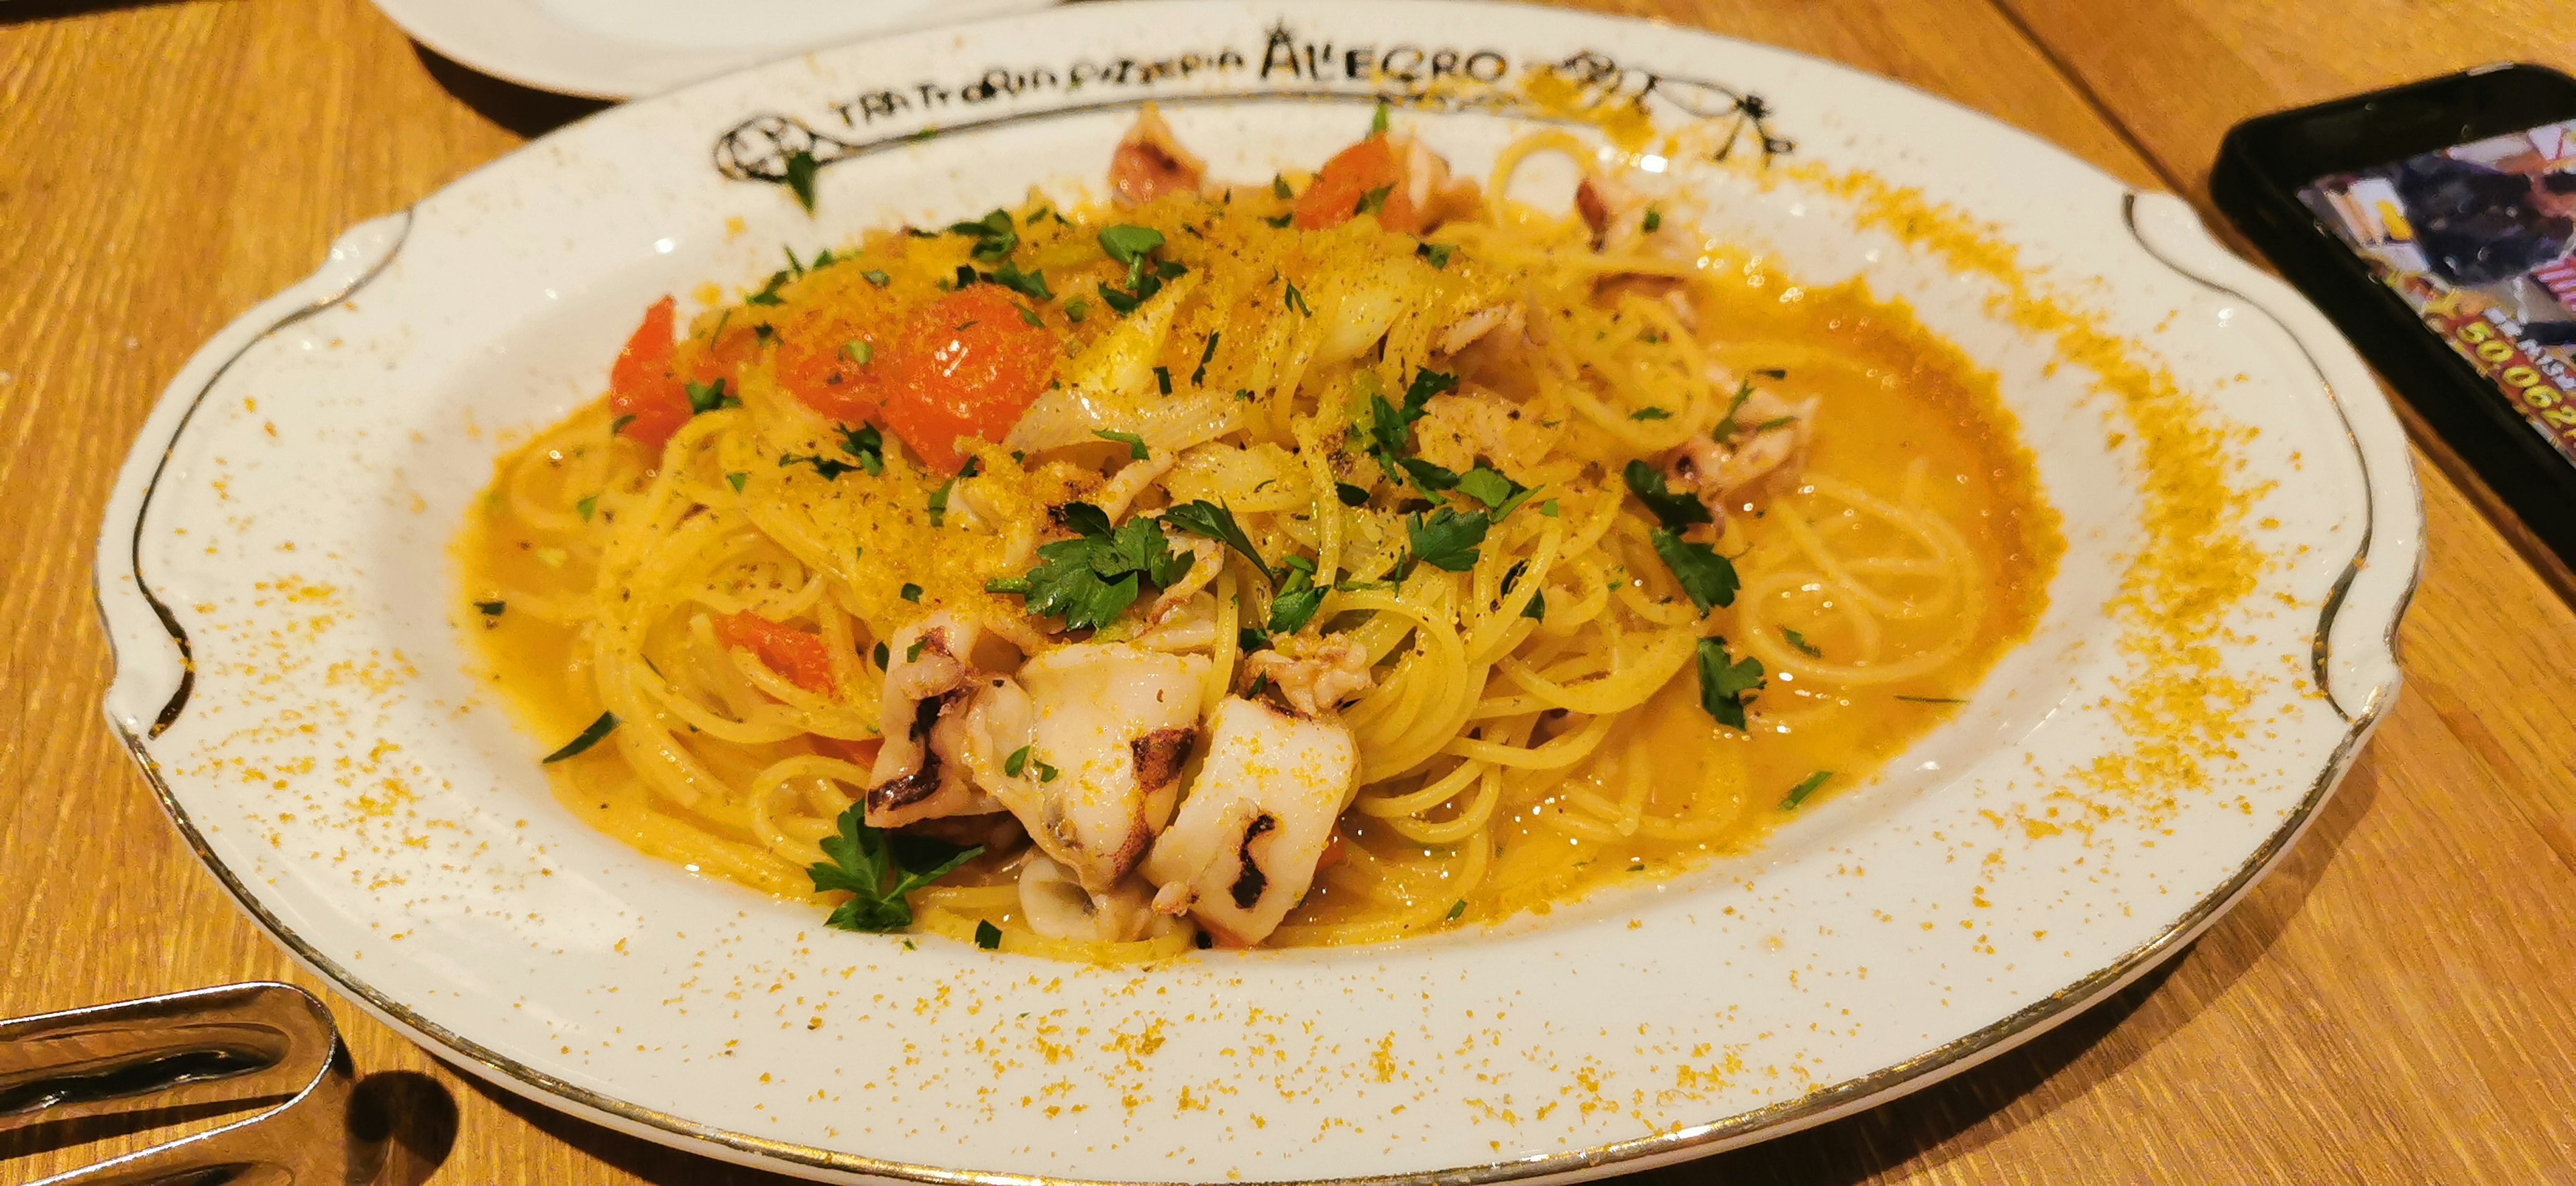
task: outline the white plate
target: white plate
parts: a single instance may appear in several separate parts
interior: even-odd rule
[[[2420,563],[2420,513],[2401,433],[2363,367],[2309,305],[2218,247],[2177,199],[2136,192],[2020,132],[1884,81],[1785,52],[1657,26],[1518,7],[1348,2],[1274,6],[1228,2],[1087,7],[815,54],[593,116],[344,238],[320,273],[223,330],[171,385],[124,470],[103,531],[98,590],[119,660],[107,710],[207,865],[280,942],[360,1005],[498,1084],[632,1132],[732,1159],[826,1175],[956,1181],[1571,1177],[1688,1157],[1809,1125],[1919,1087],[2025,1040],[2130,980],[2208,925],[2287,849],[2397,691],[2390,637]],[[1540,113],[1510,97],[1549,62],[1588,72],[1594,100],[1742,120],[1728,164],[1663,163],[1723,227],[1816,282],[1863,274],[1999,375],[2070,542],[2044,621],[1961,712],[1873,782],[1801,815],[1758,854],[1495,927],[1375,948],[1206,955],[1150,970],[1088,970],[935,942],[826,932],[811,911],[644,859],[555,807],[524,737],[469,675],[447,542],[502,447],[591,397],[638,308],[658,293],[758,281],[788,243],[806,253],[892,219],[943,222],[1043,185],[1092,188],[1135,103],[1158,98],[1221,175],[1259,177],[1349,140],[1376,82],[1345,74],[1351,61],[1385,62],[1393,90],[1435,65],[1504,82],[1479,112],[1400,114],[1472,172]],[[809,145],[823,159],[818,219],[756,176]],[[924,108],[906,96],[968,87],[1002,63],[1013,86]],[[2212,729],[2162,735],[2191,696],[2229,708]],[[2151,620],[2123,590],[2187,614]]]
[[[379,9],[412,37],[441,55],[486,74],[544,90],[607,99],[657,94],[687,83],[852,38],[1046,8],[1051,0],[518,0],[373,0]]]

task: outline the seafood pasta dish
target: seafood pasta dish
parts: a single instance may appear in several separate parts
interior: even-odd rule
[[[563,807],[647,853],[813,907],[842,929],[932,932],[1002,950],[1112,963],[1225,947],[1369,943],[1503,918],[1747,849],[1778,822],[1858,783],[1951,712],[2040,615],[2062,541],[1990,376],[1860,285],[1804,287],[1564,132],[1526,136],[1473,179],[1387,117],[1310,172],[1215,179],[1149,106],[1110,158],[1106,202],[1028,198],[949,225],[882,228],[807,254],[732,299],[651,300],[597,400],[508,453],[458,539],[460,614],[523,723],[555,748],[545,765]],[[1515,171],[1542,154],[1569,159],[1583,178],[1564,210],[1505,200]]]

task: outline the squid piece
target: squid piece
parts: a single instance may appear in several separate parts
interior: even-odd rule
[[[1027,697],[1009,677],[979,670],[973,657],[989,638],[979,626],[939,613],[897,631],[887,642],[890,660],[881,703],[883,738],[864,797],[866,823],[888,829],[938,818],[989,814],[1003,810],[1003,804],[982,789],[998,780],[1005,755],[1027,741],[1032,717]]]
[[[1171,193],[1198,192],[1206,175],[1205,161],[1182,146],[1154,104],[1148,103],[1140,111],[1136,121],[1112,154],[1109,178],[1114,199],[1121,205],[1138,205]]]
[[[1044,854],[1070,871],[1087,892],[1109,893],[1137,864],[1172,813],[1181,769],[1197,743],[1197,721],[1211,662],[1206,656],[1163,653],[1124,643],[1079,643],[1058,647],[1028,662],[1017,675],[1034,710],[1029,750],[1017,772],[991,784],[1002,805],[1020,819]]]
[[[1266,678],[1295,713],[1312,718],[1329,713],[1342,701],[1367,691],[1375,685],[1366,648],[1340,637],[1317,643],[1299,635],[1279,639],[1278,649],[1258,651],[1244,658],[1243,671],[1253,683]]]
[[[1018,888],[1022,914],[1035,932],[1052,939],[1114,943],[1127,942],[1166,932],[1177,923],[1152,911],[1148,894],[1131,879],[1106,893],[1094,893],[1083,886],[1072,873],[1045,856],[1033,855],[1022,867]]]
[[[1721,424],[1717,437],[1692,437],[1668,456],[1665,468],[1675,487],[1694,493],[1722,527],[1730,504],[1741,504],[1745,490],[1766,479],[1775,487],[1796,480],[1810,444],[1819,401],[1813,397],[1793,404],[1767,391],[1754,391]]]
[[[1303,718],[1255,701],[1230,697],[1219,704],[1211,724],[1207,757],[1177,817],[1156,842],[1144,865],[1145,877],[1157,887],[1153,909],[1170,916],[1189,912],[1218,942],[1247,947],[1267,937],[1310,888],[1316,869],[1334,838],[1335,822],[1353,788],[1359,753],[1350,732],[1336,720]]]

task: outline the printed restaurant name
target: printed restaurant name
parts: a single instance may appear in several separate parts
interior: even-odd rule
[[[829,105],[845,126],[856,128],[904,115],[970,106],[1046,92],[1073,93],[1088,87],[1147,87],[1214,74],[1223,77],[1241,75],[1274,87],[1284,80],[1313,84],[1358,83],[1374,90],[1393,86],[1399,93],[1417,94],[1450,78],[1491,85],[1511,73],[1510,59],[1500,50],[1439,46],[1355,44],[1299,39],[1285,24],[1273,27],[1257,60],[1234,46],[1151,59],[1124,56],[1073,62],[1059,69],[1042,66],[1030,69],[990,68],[972,81],[948,83],[927,79],[901,87],[881,88]]]
[[[1272,27],[1257,55],[1229,45],[1153,58],[1118,56],[1079,59],[1061,67],[990,68],[969,80],[920,80],[901,87],[881,87],[825,105],[851,133],[889,122],[873,135],[834,135],[794,117],[773,113],[754,115],[718,137],[713,164],[727,178],[787,185],[821,167],[919,139],[1045,115],[1141,102],[1159,87],[1190,83],[1174,100],[1300,96],[1381,96],[1441,109],[1528,110],[1543,117],[1562,118],[1572,113],[1658,112],[1723,124],[1714,155],[1720,161],[1747,144],[1766,161],[1795,147],[1770,128],[1771,110],[1760,96],[1714,83],[1642,69],[1591,49],[1517,68],[1524,78],[1546,75],[1563,84],[1557,99],[1542,110],[1512,84],[1516,64],[1502,50],[1456,46],[1302,39],[1283,22]],[[1044,96],[1077,98],[1074,102],[1031,110],[1022,101]],[[1080,102],[1085,91],[1102,97]]]

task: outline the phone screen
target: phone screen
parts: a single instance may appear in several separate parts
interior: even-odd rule
[[[2425,325],[2489,378],[2523,418],[2572,463],[2576,463],[2576,256],[2576,119],[2452,146],[2362,170],[2327,174],[2300,189],[2299,199],[2422,317]]]

